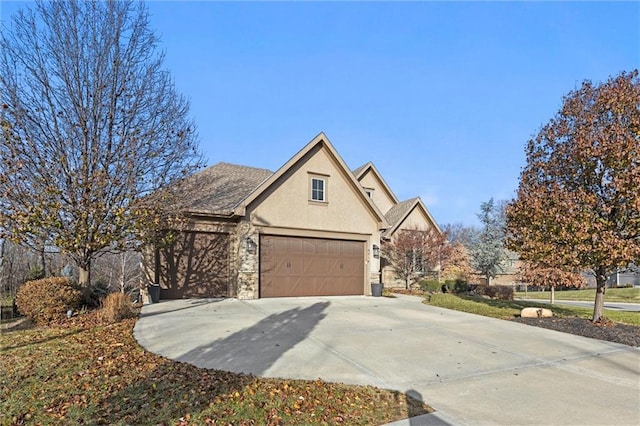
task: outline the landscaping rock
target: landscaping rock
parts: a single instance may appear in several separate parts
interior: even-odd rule
[[[542,318],[551,317],[554,315],[550,309],[542,308],[528,307],[521,310],[521,318]]]

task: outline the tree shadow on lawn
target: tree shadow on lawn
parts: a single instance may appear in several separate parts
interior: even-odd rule
[[[317,423],[340,423],[340,416],[351,414],[354,420],[358,418],[357,410],[349,414],[349,408],[340,406],[348,402],[336,402],[336,394],[332,390],[339,392],[342,386],[320,381],[287,381],[259,378],[249,374],[241,374],[217,370],[202,369],[186,363],[164,360],[143,378],[95,403],[91,415],[95,424],[123,425],[130,424],[191,424],[188,420],[182,423],[181,418],[195,421],[221,420],[228,424],[283,424],[272,419],[281,415],[288,416],[287,424],[295,423],[310,424],[309,420],[301,422],[300,418],[308,418],[314,408],[304,408],[301,413],[290,412],[287,408],[301,401],[297,395],[306,394],[310,403],[322,405],[329,413],[329,418],[318,419]],[[429,407],[425,407],[421,394],[413,390],[406,392],[392,391],[379,407],[385,415],[398,410],[398,406],[406,404],[406,416],[411,424],[424,424],[419,416],[434,412]],[[87,420],[87,409],[73,413],[68,413],[67,419],[82,422]],[[448,425],[436,419],[430,419],[434,425]],[[391,413],[393,421],[399,418]],[[312,396],[318,397],[319,401],[313,401]],[[361,420],[356,424],[365,424]]]
[[[244,388],[255,380],[254,376],[215,370],[205,370],[189,364],[165,360],[158,364],[142,380],[138,380],[96,404],[95,421],[100,424],[169,424],[178,422],[178,418],[200,413],[211,408],[218,398],[244,392]]]
[[[35,339],[20,343],[3,345],[0,349],[0,353],[2,353],[19,348],[42,344],[59,339],[63,339],[70,336],[82,333],[83,330],[77,329],[66,332],[48,337],[45,338]],[[27,328],[22,329],[18,328],[14,330],[2,330],[3,334],[7,332],[15,332],[32,329],[35,329],[35,326],[31,325]]]

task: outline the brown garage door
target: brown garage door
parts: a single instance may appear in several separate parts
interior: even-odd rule
[[[174,244],[159,251],[159,277],[161,288],[160,298],[165,299],[200,298],[228,297],[229,293],[229,235],[220,233],[183,232],[178,235]]]
[[[261,236],[260,243],[260,297],[316,296],[337,295],[362,295],[364,291],[364,243],[356,241],[334,240],[311,238],[276,236]]]

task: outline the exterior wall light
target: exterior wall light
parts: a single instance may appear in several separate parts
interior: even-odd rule
[[[373,252],[373,254],[374,258],[379,259],[380,257],[380,248],[378,245],[374,244],[372,248]]]
[[[245,244],[245,247],[248,254],[256,254],[257,245],[256,244],[251,238],[247,236],[244,240]]]

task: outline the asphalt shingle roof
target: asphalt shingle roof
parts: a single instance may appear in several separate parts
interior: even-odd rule
[[[415,197],[401,202],[395,205],[385,214],[385,218],[389,224],[392,229],[404,216],[405,216],[407,212],[416,201],[419,198]]]
[[[352,171],[353,175],[357,177],[361,172],[371,164],[372,163],[368,162],[367,163],[353,170]]]
[[[185,210],[196,213],[198,212],[211,214],[228,215],[263,182],[274,174],[269,170],[226,163],[222,162],[204,169],[180,182],[179,191],[192,198],[186,198],[182,204]]]

